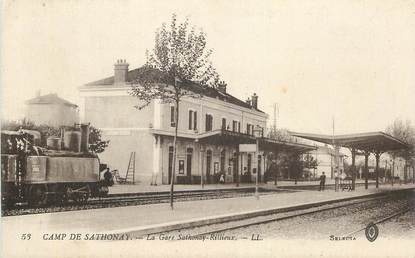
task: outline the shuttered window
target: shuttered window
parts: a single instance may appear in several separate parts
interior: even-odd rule
[[[193,124],[193,111],[191,110],[189,110],[189,128],[187,129],[192,130]]]
[[[213,122],[213,118],[212,115],[208,114],[206,114],[205,125],[206,125],[205,127],[206,131],[211,131],[212,129]]]

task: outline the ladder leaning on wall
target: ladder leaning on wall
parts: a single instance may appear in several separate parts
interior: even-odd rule
[[[126,176],[126,183],[133,184],[135,184],[135,152],[131,152],[129,162],[127,169]]]

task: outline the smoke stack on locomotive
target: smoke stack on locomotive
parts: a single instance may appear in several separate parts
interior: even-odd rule
[[[2,152],[1,156],[2,172],[2,198],[6,203],[27,202],[33,206],[38,206],[53,202],[61,202],[74,201],[80,203],[86,202],[90,196],[100,196],[108,193],[108,187],[112,184],[107,180],[101,180],[99,159],[96,154],[90,153],[88,148],[89,136],[89,124],[80,124],[76,128],[66,131],[62,129],[59,137],[48,137],[46,141],[46,149],[36,145],[37,139],[34,132],[22,131],[17,132],[11,131],[2,131]]]

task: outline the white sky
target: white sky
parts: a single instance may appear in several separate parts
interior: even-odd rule
[[[213,61],[223,78],[228,84],[228,92],[244,100],[255,91],[259,96],[259,106],[271,116],[268,124],[272,123],[273,103],[277,102],[279,107],[278,127],[284,127],[294,131],[332,134],[332,115],[336,121],[336,133],[346,133],[382,130],[396,118],[409,119],[415,124],[415,2],[407,1],[277,1],[127,1],[9,1],[3,2],[2,28],[2,102],[2,113],[5,118],[15,118],[21,114],[24,100],[34,97],[36,90],[41,88],[42,94],[52,92],[78,104],[78,87],[85,83],[113,75],[113,63],[119,58],[126,59],[132,70],[144,64],[145,50],[153,47],[155,29],[163,22],[169,22],[172,12],[178,13],[179,19],[189,16],[192,24],[203,28],[208,37],[208,47],[214,50]]]

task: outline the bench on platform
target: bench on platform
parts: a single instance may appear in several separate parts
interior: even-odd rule
[[[119,175],[119,171],[118,170],[114,170],[110,173],[112,173],[114,178],[115,178],[117,183],[120,184],[127,184],[128,182],[127,183],[127,179],[126,177],[122,177]]]
[[[351,191],[352,189],[352,178],[350,178],[346,177],[346,178],[341,180],[340,183],[340,187],[342,190],[342,191],[346,190]]]

